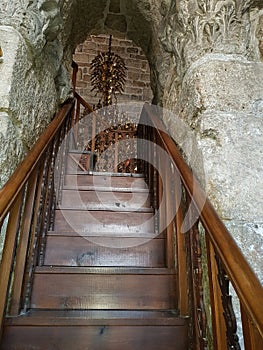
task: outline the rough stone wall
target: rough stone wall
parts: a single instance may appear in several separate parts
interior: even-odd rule
[[[171,6],[166,16],[162,40],[167,50],[171,52],[174,63],[171,67],[168,81],[164,90],[164,106],[172,110],[195,131],[196,153],[201,149],[202,157],[195,165],[196,174],[203,172],[205,176],[201,179],[210,199],[259,277],[263,283],[262,267],[263,239],[262,206],[262,163],[263,132],[262,128],[263,106],[262,24],[262,11],[258,6],[260,2],[246,1],[215,1],[209,0],[199,1],[193,0],[188,2],[180,0]],[[177,132],[172,119],[168,114],[166,122],[175,137]]]
[[[34,2],[28,0],[16,1],[2,0],[0,4],[0,43],[3,53],[3,58],[0,64],[0,142],[1,146],[0,153],[0,186],[4,184],[22,158],[35,141],[37,137],[44,129],[54,115],[59,101],[64,99],[69,90],[64,88],[66,80],[60,85],[60,73],[62,69],[63,48],[58,38],[62,22],[58,0],[47,1],[43,0]]]
[[[127,75],[123,94],[116,95],[118,103],[121,103],[127,101],[138,101],[151,102],[153,96],[150,85],[150,70],[148,62],[141,48],[136,46],[132,41],[124,37],[122,38],[114,36],[112,39],[112,52],[119,55],[124,59],[127,70]],[[79,94],[87,100],[90,104],[95,105],[99,102],[95,92],[91,92],[92,87],[90,79],[90,62],[101,52],[108,52],[109,35],[102,35],[98,36],[92,35],[83,43],[77,46],[73,59],[78,64],[79,68],[77,79],[77,90]]]

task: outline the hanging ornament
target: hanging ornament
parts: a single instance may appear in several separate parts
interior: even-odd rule
[[[91,84],[93,87],[91,91],[96,91],[96,96],[99,95],[102,101],[103,107],[111,105],[113,102],[113,96],[117,102],[116,94],[118,93],[122,94],[124,92],[124,88],[126,77],[126,68],[124,60],[118,55],[112,52],[112,35],[110,35],[108,52],[104,53],[100,53],[95,57],[91,63]]]

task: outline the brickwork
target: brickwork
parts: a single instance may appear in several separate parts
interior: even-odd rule
[[[150,85],[150,70],[148,62],[141,48],[136,46],[132,41],[125,38],[118,38],[113,36],[112,41],[112,51],[120,56],[124,59],[127,69],[128,67],[124,94],[120,95],[117,95],[118,102],[131,101],[138,101],[151,102],[153,96]],[[79,65],[79,70],[77,78],[77,91],[82,96],[91,104],[96,104],[99,98],[95,96],[95,92],[91,92],[90,71],[90,64],[99,52],[106,52],[108,49],[109,35],[101,35],[97,36],[91,35],[85,42],[79,45],[76,49],[74,57],[75,62]]]

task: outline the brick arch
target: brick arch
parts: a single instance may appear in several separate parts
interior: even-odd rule
[[[127,74],[124,93],[122,95],[118,94],[117,97],[118,102],[135,101],[151,102],[153,97],[150,84],[150,68],[146,57],[142,49],[133,43],[133,41],[124,36],[115,36],[112,37],[112,51],[120,56],[124,59],[127,70]],[[109,35],[101,34],[103,35],[91,35],[82,43],[77,46],[73,59],[78,64],[79,68],[77,79],[77,92],[87,100],[92,105],[96,105],[98,102],[98,98],[95,94],[95,92],[91,92],[92,87],[90,80],[90,64],[91,62],[99,52],[106,52],[108,48]]]

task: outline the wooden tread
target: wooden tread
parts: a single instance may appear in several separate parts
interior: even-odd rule
[[[176,298],[175,294],[176,286],[176,276],[171,270],[165,269],[146,269],[136,268],[132,269],[122,268],[84,268],[72,267],[64,268],[54,268],[41,267],[36,270],[34,277],[31,307],[39,309],[80,309],[84,310],[89,309],[139,309],[137,310],[174,309],[176,306]]]
[[[82,267],[76,267],[54,266],[37,266],[35,269],[35,273],[40,274],[79,274],[83,275],[88,274],[114,275],[140,275],[138,274],[145,275],[175,275],[176,271],[175,269],[163,267],[164,268],[140,267]]]
[[[79,236],[72,237],[48,235],[46,244],[45,265],[72,266],[127,266],[150,267],[160,267],[164,266],[165,258],[165,239],[133,238],[105,237],[89,237],[89,239]]]
[[[97,191],[101,190],[105,191],[126,192],[148,192],[147,186],[143,178],[138,177],[118,176],[106,176],[108,175],[101,176],[83,174],[79,175],[65,175],[64,189],[84,189],[91,190],[95,189]]]
[[[135,232],[139,233],[148,232],[154,232],[154,222],[152,213],[136,212],[126,212],[104,211],[90,211],[68,210],[56,210],[55,217],[55,230],[62,231],[70,231],[75,230],[80,233],[91,232],[130,232],[128,233]]]
[[[53,236],[74,237],[82,237],[86,238],[91,237],[100,237],[102,236],[106,238],[135,238],[150,239],[161,238],[165,238],[165,233],[157,234],[154,232],[127,232],[123,231],[121,232],[107,231],[103,231],[103,236],[100,231],[96,232],[97,231],[91,232],[93,231],[87,232],[81,232],[81,235],[79,232],[67,230],[56,230],[54,231],[48,231],[48,236]]]
[[[101,325],[102,323],[105,325],[120,325],[118,326],[131,325],[137,326],[144,325],[170,325],[183,326],[187,324],[187,318],[178,317],[178,310],[39,310],[31,309],[25,314],[20,315],[17,317],[8,317],[5,322],[6,326],[65,326],[80,326]]]
[[[67,190],[62,190],[62,200],[59,209],[67,209],[90,210],[99,210],[122,211],[145,211],[152,212],[149,202],[148,193],[146,192],[136,193],[136,195],[131,192],[108,192],[103,191]]]
[[[162,349],[169,350],[188,350],[187,329],[187,325],[160,325],[156,324],[150,325],[132,325],[126,324],[108,325],[106,320],[101,320],[98,324],[90,325],[65,325],[48,325],[44,326],[34,325],[28,325],[8,326],[4,328],[4,335],[1,350],[27,350],[31,349],[40,350],[81,350],[85,349],[100,350],[158,350]]]

